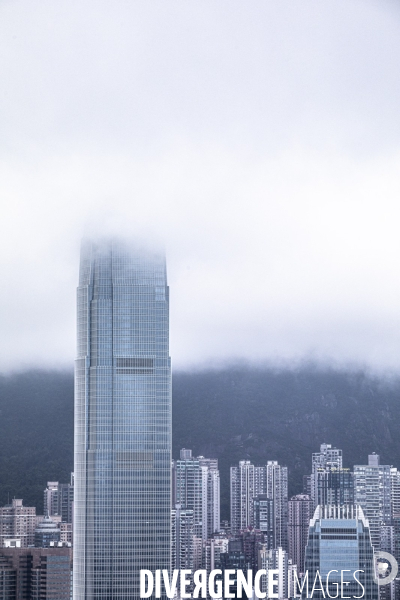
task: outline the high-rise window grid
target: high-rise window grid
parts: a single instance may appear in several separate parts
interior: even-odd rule
[[[74,600],[139,598],[139,569],[170,569],[170,534],[171,392],[170,361],[168,347],[169,316],[165,261],[163,254],[145,250],[131,243],[111,242],[83,244],[78,295],[78,355],[76,363],[75,450]]]

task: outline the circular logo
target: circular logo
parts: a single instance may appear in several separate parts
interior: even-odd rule
[[[374,577],[374,581],[379,585],[385,585],[389,583],[394,580],[397,575],[398,571],[398,564],[395,558],[389,553],[380,551],[374,553],[375,572]],[[385,575],[389,569],[390,566],[390,571],[388,575]]]

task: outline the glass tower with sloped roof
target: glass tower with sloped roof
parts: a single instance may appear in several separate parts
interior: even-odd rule
[[[363,598],[363,600],[379,600],[378,586],[375,581],[375,574],[374,553],[370,535],[369,524],[360,506],[354,505],[335,506],[331,505],[318,505],[310,522],[307,545],[305,555],[305,571],[308,575],[307,580],[302,582],[304,586],[301,598],[312,598],[319,600],[329,597],[328,592],[331,598]]]

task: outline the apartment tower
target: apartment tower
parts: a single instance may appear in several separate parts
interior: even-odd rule
[[[304,494],[300,494],[292,497],[288,503],[288,539],[289,557],[297,567],[298,572],[304,573],[305,549],[308,538],[308,532],[310,521],[313,515],[313,505],[310,496]]]
[[[231,523],[231,531],[233,535],[238,535],[239,531],[254,525],[254,498],[259,495],[265,493],[266,484],[265,479],[265,467],[256,467],[249,461],[239,461],[239,465],[230,468],[230,501]]]

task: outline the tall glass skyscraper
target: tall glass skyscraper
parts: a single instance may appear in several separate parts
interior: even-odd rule
[[[130,600],[139,598],[139,569],[170,569],[171,471],[171,373],[169,353],[169,302],[164,255],[121,241],[96,242],[86,242],[82,245],[78,294],[78,348],[75,379],[75,487],[74,522],[74,600]]]

